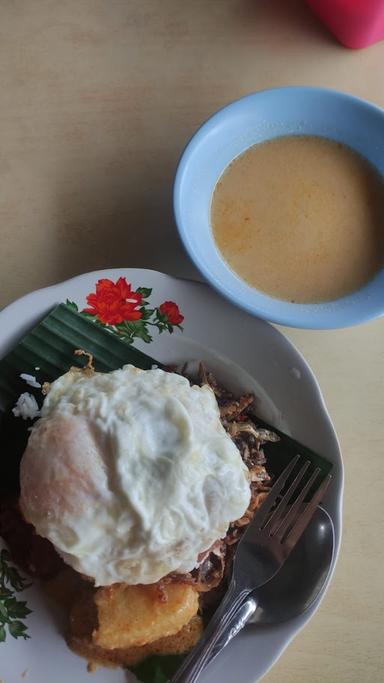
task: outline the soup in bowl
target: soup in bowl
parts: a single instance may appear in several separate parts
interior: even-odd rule
[[[376,317],[384,312],[384,113],[378,107],[348,95],[329,90],[293,87],[260,92],[237,101],[215,114],[197,131],[184,152],[177,170],[174,189],[174,211],[180,235],[190,256],[207,280],[226,297],[251,313],[278,323],[300,327],[322,328],[343,327]]]

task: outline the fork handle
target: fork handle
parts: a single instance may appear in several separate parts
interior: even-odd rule
[[[237,595],[230,589],[205,630],[203,636],[175,674],[170,683],[194,683],[203,670],[244,626],[257,608],[257,604],[254,598],[249,596],[250,591],[243,591]]]
[[[229,643],[244,627],[250,619],[256,610],[258,605],[254,597],[248,597],[239,607],[227,624],[218,638],[215,645],[211,651],[209,656],[205,663],[205,669]]]

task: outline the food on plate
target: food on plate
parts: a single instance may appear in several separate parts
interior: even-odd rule
[[[98,626],[93,635],[94,642],[101,647],[112,649],[119,647],[128,647],[145,645],[162,637],[173,635],[177,632],[196,615],[198,608],[198,594],[192,585],[174,582],[161,587],[155,584],[139,585],[115,584],[111,586],[100,588],[96,591],[95,597],[98,619]],[[113,619],[109,620],[112,613]]]
[[[129,586],[122,584],[97,589],[95,593],[86,588],[74,603],[70,615],[69,645],[77,653],[96,663],[106,665],[133,665],[152,654],[179,654],[191,649],[203,632],[202,618],[197,614],[198,606],[198,593],[192,586],[180,583],[170,583],[160,591],[158,585],[142,586]]]
[[[270,488],[262,445],[279,437],[255,424],[251,411],[254,395],[246,394],[236,399],[201,365],[198,377],[191,378],[185,372],[159,369],[141,370],[131,365],[108,373],[95,372],[90,358],[84,369],[72,368],[47,387],[39,419],[33,426],[20,466],[20,509],[24,519],[18,519],[16,509],[9,513],[9,538],[32,537],[47,545],[45,552],[51,569],[34,565],[34,573],[48,578],[47,591],[67,606],[69,613],[68,645],[93,664],[132,666],[151,655],[180,654],[192,648],[202,634],[204,621],[221,598],[236,544]],[[25,549],[35,544],[26,542]]]
[[[197,557],[225,534],[230,523],[243,515],[250,501],[250,488],[247,469],[236,446],[220,421],[220,413],[213,391],[207,386],[191,386],[185,377],[158,369],[144,371],[132,366],[108,373],[70,371],[53,382],[41,410],[41,418],[33,428],[21,463],[20,476],[21,491],[20,506],[25,519],[33,524],[38,534],[50,540],[66,562],[76,570],[93,579],[97,586],[118,582],[147,584],[156,582],[171,572],[190,572],[196,565]]]
[[[313,303],[336,299],[362,287],[382,268],[384,260],[384,186],[383,179],[371,164],[348,147],[321,137],[291,135],[270,140],[253,146],[232,161],[221,176],[213,193],[211,213],[211,222],[216,245],[232,270],[250,285],[276,298],[299,303]]]

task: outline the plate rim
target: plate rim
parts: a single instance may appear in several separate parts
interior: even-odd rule
[[[316,410],[321,410],[334,441],[339,467],[339,474],[338,487],[334,495],[336,505],[333,520],[335,528],[335,546],[329,573],[320,594],[311,606],[302,614],[286,623],[291,624],[291,631],[284,638],[284,642],[277,648],[272,660],[267,666],[259,678],[255,679],[255,683],[263,678],[281,656],[290,643],[315,614],[324,598],[332,579],[340,552],[342,536],[342,518],[344,483],[344,467],[339,440],[318,381],[315,374],[303,355],[283,333],[266,320],[258,319],[258,323],[268,328],[275,337],[288,348],[289,352],[299,360],[301,367],[306,369],[316,404]],[[18,307],[48,292],[52,294],[56,290],[82,282],[92,277],[95,282],[102,277],[116,279],[121,276],[130,278],[135,277],[139,273],[150,273],[154,276],[164,277],[176,282],[181,281],[193,287],[210,289],[218,297],[217,291],[211,289],[207,283],[187,278],[178,277],[153,269],[143,268],[115,267],[85,272],[47,286],[39,288],[25,294],[6,305],[0,312],[0,323]],[[234,304],[223,297],[219,297],[230,307],[235,308]],[[241,308],[237,307],[238,311],[249,318],[255,317],[247,315]],[[0,353],[2,357],[2,335],[0,331]],[[23,335],[22,320],[17,327]],[[5,342],[5,352],[7,352],[7,342]],[[185,336],[193,339],[189,333]]]

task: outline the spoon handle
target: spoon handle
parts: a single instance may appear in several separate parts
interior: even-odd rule
[[[172,679],[170,683],[194,683],[205,668],[245,625],[257,608],[257,604],[254,598],[249,596],[249,591],[244,591],[235,597],[230,589],[208,625],[200,641],[185,660]]]

